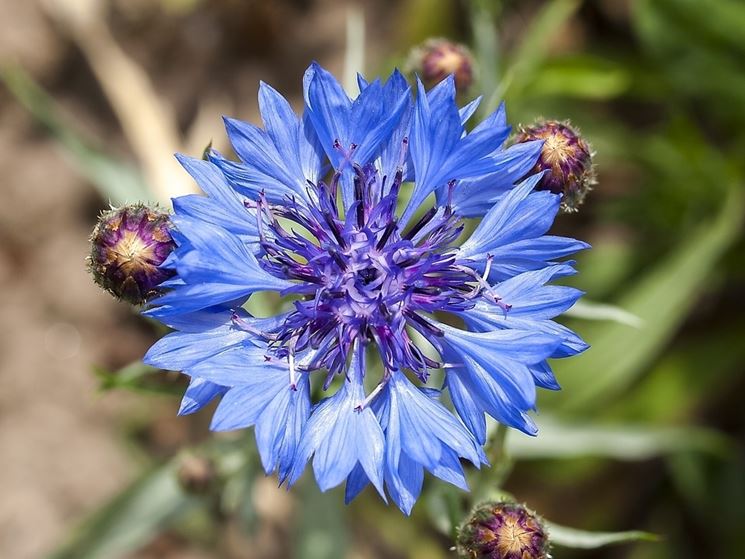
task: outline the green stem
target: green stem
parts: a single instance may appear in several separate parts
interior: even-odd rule
[[[508,432],[508,428],[504,425],[499,423],[487,442],[486,449],[486,455],[492,467],[483,469],[475,485],[475,489],[473,495],[474,502],[479,502],[493,497],[498,494],[501,494],[501,486],[510,474],[513,466],[513,462],[506,449],[506,441]]]

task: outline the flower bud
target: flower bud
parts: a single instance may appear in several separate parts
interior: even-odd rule
[[[595,182],[595,175],[592,160],[592,152],[588,143],[567,123],[548,121],[540,121],[533,125],[521,129],[515,139],[515,143],[522,143],[535,140],[543,140],[544,142],[538,161],[530,174],[547,171],[539,183],[538,190],[550,190],[550,192],[563,195],[561,208],[568,213],[576,211]]]
[[[161,282],[173,275],[172,271],[158,268],[175,246],[171,233],[172,225],[167,212],[138,203],[103,212],[91,236],[91,253],[88,259],[88,266],[96,283],[116,297],[133,304],[141,304],[159,293],[158,286]]]
[[[548,535],[540,517],[522,505],[509,502],[486,502],[477,506],[459,529],[456,548],[460,559],[547,559],[549,546]]]
[[[407,67],[410,71],[418,74],[426,87],[431,88],[452,73],[455,79],[456,90],[460,93],[467,91],[473,83],[473,72],[474,64],[472,54],[465,46],[445,39],[430,39],[412,50],[407,63]]]

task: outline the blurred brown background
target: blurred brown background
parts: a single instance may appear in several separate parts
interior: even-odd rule
[[[171,157],[176,150],[198,155],[211,139],[218,148],[226,148],[220,114],[256,122],[258,80],[267,81],[299,105],[302,72],[314,58],[339,76],[344,74],[349,21],[364,14],[364,67],[373,75],[401,63],[410,47],[433,34],[469,41],[478,30],[468,11],[482,2],[387,0],[350,4],[334,0],[0,0],[0,61],[5,84],[0,89],[0,465],[0,558],[44,558],[70,537],[75,526],[153,464],[175,455],[186,445],[206,440],[209,411],[190,418],[176,418],[178,375],[163,375],[155,395],[103,389],[112,372],[138,360],[160,332],[92,284],[86,270],[87,238],[98,212],[117,196],[127,170],[140,170],[130,192],[135,199],[143,182],[161,202],[194,188]],[[598,249],[581,268],[593,299],[623,300],[624,290],[716,214],[730,184],[742,191],[745,110],[743,106],[745,43],[722,22],[741,21],[732,1],[717,0],[711,21],[697,18],[690,2],[604,0],[600,2],[504,2],[497,11],[500,47],[511,53],[536,16],[552,4],[569,11],[543,48],[550,61],[519,64],[512,82],[537,93],[523,101],[513,86],[516,123],[541,113],[575,117],[600,151],[600,186],[579,218],[558,223],[565,232],[592,240]],[[558,522],[594,529],[646,529],[666,534],[668,543],[584,552],[557,551],[556,557],[631,557],[636,558],[741,557],[745,546],[736,531],[743,526],[742,412],[743,244],[736,231],[703,266],[712,273],[691,286],[681,315],[668,323],[621,390],[593,411],[566,413],[585,422],[619,419],[683,428],[703,424],[726,436],[736,447],[725,461],[684,457],[667,462],[655,451],[637,461],[605,462],[606,457],[571,462],[533,461],[507,487]],[[189,537],[190,527],[160,532],[128,557],[287,557],[294,545],[287,519],[305,493],[289,496],[261,477],[251,499],[262,522],[250,538],[229,518],[218,536]],[[349,515],[363,521],[350,527],[348,557],[446,557],[449,540],[429,533],[422,515],[405,530],[397,512],[370,499],[328,517],[330,525]],[[296,557],[336,557],[310,536]],[[498,56],[493,65],[502,71],[509,61]],[[683,31],[664,36],[667,23]],[[586,324],[580,331],[591,335],[597,323]],[[577,63],[590,55],[599,65]]]

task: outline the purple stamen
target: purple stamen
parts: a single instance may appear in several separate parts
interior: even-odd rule
[[[385,180],[372,165],[361,166],[351,161],[356,145],[345,150],[337,140],[333,145],[353,168],[354,201],[342,219],[334,196],[342,173],[341,167],[335,171],[329,183],[307,184],[316,190],[317,207],[305,208],[292,199],[280,206],[272,207],[261,194],[256,204],[261,243],[265,253],[259,262],[269,273],[301,282],[283,292],[304,295],[306,299],[295,301],[293,310],[271,340],[271,352],[289,361],[291,386],[297,386],[296,354],[310,350],[315,353],[304,359],[308,372],[326,370],[324,388],[328,388],[336,375],[345,370],[348,355],[355,341],[376,345],[387,370],[410,370],[425,382],[430,369],[440,367],[440,363],[426,356],[408,336],[407,326],[416,330],[438,349],[443,332],[421,314],[439,310],[462,311],[474,306],[474,298],[491,287],[470,268],[456,264],[455,251],[449,246],[460,234],[463,225],[450,211],[431,208],[407,233],[401,234],[395,212],[398,193],[403,179],[402,165],[397,169],[388,193],[384,194]],[[303,227],[316,238],[311,240],[286,230],[278,223],[277,216]],[[402,142],[401,165],[405,162],[408,139]],[[488,300],[499,301],[492,295]]]

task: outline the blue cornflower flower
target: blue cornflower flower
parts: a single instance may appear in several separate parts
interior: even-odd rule
[[[424,471],[466,489],[461,459],[484,465],[485,415],[534,435],[535,427],[526,413],[534,408],[536,387],[559,388],[546,359],[574,355],[587,347],[576,334],[551,320],[578,300],[580,291],[546,283],[574,272],[571,263],[560,260],[588,245],[572,239],[547,235],[561,202],[560,195],[534,189],[541,175],[517,182],[533,168],[542,146],[540,140],[503,148],[509,133],[503,106],[468,133],[464,125],[476,110],[478,100],[458,109],[452,77],[427,92],[419,82],[415,102],[404,77],[396,71],[386,82],[358,80],[361,93],[352,101],[330,74],[314,63],[304,75],[305,111],[299,118],[281,95],[263,82],[258,93],[264,128],[226,118],[227,132],[240,161],[234,163],[212,150],[207,161],[178,157],[208,196],[189,195],[174,200],[175,249],[163,265],[176,273],[162,285],[169,290],[146,312],[176,330],[152,346],[145,360],[156,367],[182,371],[191,377],[180,413],[191,413],[221,396],[212,424],[216,431],[254,426],[263,467],[291,485],[300,477],[310,459],[321,490],[346,482],[347,501],[370,483],[408,514],[421,491]],[[284,312],[272,318],[252,317],[241,307],[251,295],[264,289],[292,297]],[[481,217],[480,226],[459,246],[465,217]],[[433,370],[440,371],[438,388],[426,386]],[[455,413],[441,402],[441,391],[448,391]],[[375,367],[366,366],[370,355],[380,356]],[[426,201],[429,208],[417,219],[416,212]],[[454,327],[445,314],[466,326]]]

